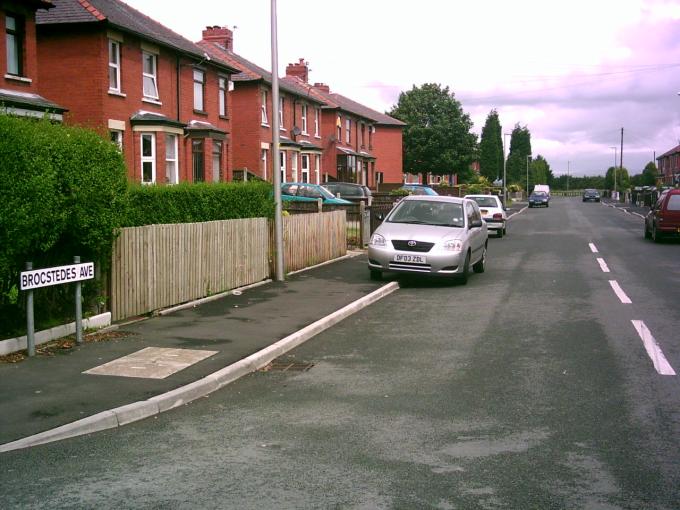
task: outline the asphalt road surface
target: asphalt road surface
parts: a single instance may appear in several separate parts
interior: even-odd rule
[[[472,276],[467,286],[403,279],[401,289],[313,339],[285,357],[299,370],[257,372],[198,402],[121,429],[0,455],[2,508],[512,508],[674,509],[680,507],[680,392],[676,370],[680,371],[680,241],[655,244],[643,239],[642,219],[598,204],[582,204],[579,199],[554,199],[548,209],[527,209],[510,221],[507,238],[490,240],[487,272]]]

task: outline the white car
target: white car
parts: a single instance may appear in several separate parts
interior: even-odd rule
[[[482,217],[486,221],[488,229],[495,232],[497,237],[503,237],[507,232],[507,215],[505,210],[499,197],[495,195],[467,195],[463,198],[474,200],[479,205]]]
[[[405,197],[393,208],[373,234],[368,247],[368,268],[372,279],[381,279],[383,272],[406,273],[452,278],[466,284],[470,269],[477,273],[484,273],[487,248],[487,225],[482,219],[477,202],[456,197],[421,195],[411,195]]]

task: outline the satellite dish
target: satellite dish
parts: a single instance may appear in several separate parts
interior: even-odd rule
[[[301,130],[298,126],[294,126],[292,129],[292,132],[293,136],[297,136],[301,134]]]

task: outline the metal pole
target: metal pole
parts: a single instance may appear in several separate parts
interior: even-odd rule
[[[82,323],[82,293],[81,282],[78,280],[75,284],[75,314],[76,336],[76,344],[80,346],[83,342]],[[80,256],[74,256],[74,264],[80,264]]]
[[[528,198],[529,188],[529,162],[531,158],[531,154],[526,156],[527,160],[527,164],[526,181],[526,192]]]
[[[503,153],[504,159],[503,164],[504,162],[503,169],[503,205],[506,206],[507,202],[507,190],[506,177],[507,159],[505,151],[505,137],[508,136],[508,133],[503,133]]]
[[[280,122],[278,110],[279,106],[278,59],[277,36],[277,8],[276,0],[271,0],[271,59],[272,63],[271,67],[272,83],[272,126],[273,134],[272,138],[273,148],[272,153],[273,181],[275,204],[275,277],[276,281],[284,281],[283,237],[281,189],[280,151],[279,146],[280,135],[279,131],[280,127]]]
[[[570,161],[568,161],[567,179],[567,192],[569,192],[569,186],[570,168]],[[568,196],[568,193],[567,194]]]
[[[28,356],[31,357],[35,356],[34,311],[34,305],[33,290],[28,290],[27,299],[27,346]],[[26,270],[29,271],[33,269],[33,265],[32,262],[26,262]]]

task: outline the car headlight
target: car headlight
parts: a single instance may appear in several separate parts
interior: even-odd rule
[[[458,252],[462,252],[463,245],[462,241],[459,239],[455,239],[451,240],[446,240],[444,243],[444,249],[448,251]]]
[[[375,246],[380,246],[384,247],[386,245],[386,241],[384,237],[380,234],[374,233],[371,237],[369,244]]]

